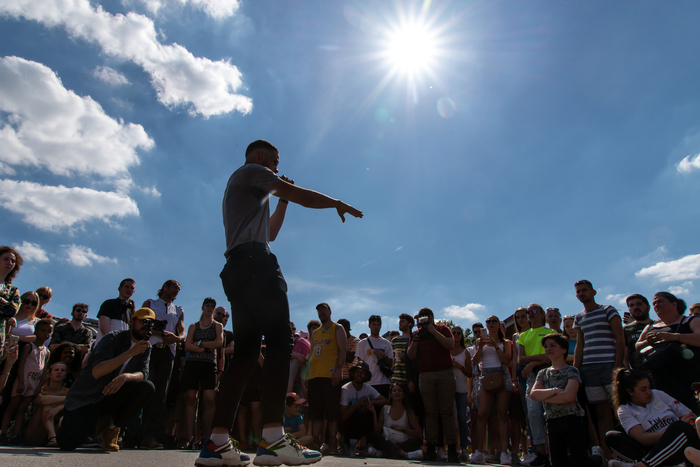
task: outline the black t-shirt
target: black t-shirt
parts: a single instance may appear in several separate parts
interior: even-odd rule
[[[129,300],[127,301],[116,298],[107,300],[102,304],[97,315],[97,317],[105,316],[111,319],[121,320],[126,323],[129,323],[133,310],[133,301]]]
[[[634,369],[645,371],[642,362],[642,358],[640,354],[636,349],[635,345],[644,329],[646,328],[649,323],[642,324],[635,321],[624,326],[625,343],[628,349],[630,366]]]

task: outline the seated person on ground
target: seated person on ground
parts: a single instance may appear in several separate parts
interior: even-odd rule
[[[309,445],[312,441],[312,436],[307,433],[303,418],[299,411],[306,400],[301,398],[294,392],[287,393],[284,420],[284,431],[290,433],[303,445]]]

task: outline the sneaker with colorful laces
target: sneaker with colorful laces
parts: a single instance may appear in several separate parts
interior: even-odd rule
[[[250,457],[237,449],[238,443],[234,440],[229,439],[228,443],[218,446],[210,440],[206,440],[198,458],[195,461],[195,466],[208,467],[237,466],[247,466],[251,461]]]
[[[284,464],[292,466],[309,464],[317,462],[323,457],[320,452],[311,450],[306,448],[299,443],[293,435],[288,432],[285,436],[273,443],[267,443],[264,438],[261,440],[253,463],[257,466],[277,466]]]

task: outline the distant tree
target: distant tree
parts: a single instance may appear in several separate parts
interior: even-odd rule
[[[434,321],[437,324],[442,324],[450,328],[450,329],[455,326],[455,324],[452,320],[446,319],[438,319]]]
[[[464,335],[465,343],[467,347],[474,345],[476,339],[472,336],[472,330],[468,328],[464,328],[463,331],[464,331]]]

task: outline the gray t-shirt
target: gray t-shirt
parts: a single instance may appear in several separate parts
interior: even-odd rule
[[[269,243],[269,189],[280,180],[269,168],[256,164],[246,164],[238,169],[231,175],[226,188],[223,201],[223,217],[227,247],[226,256],[237,246],[244,243],[252,242]]]

